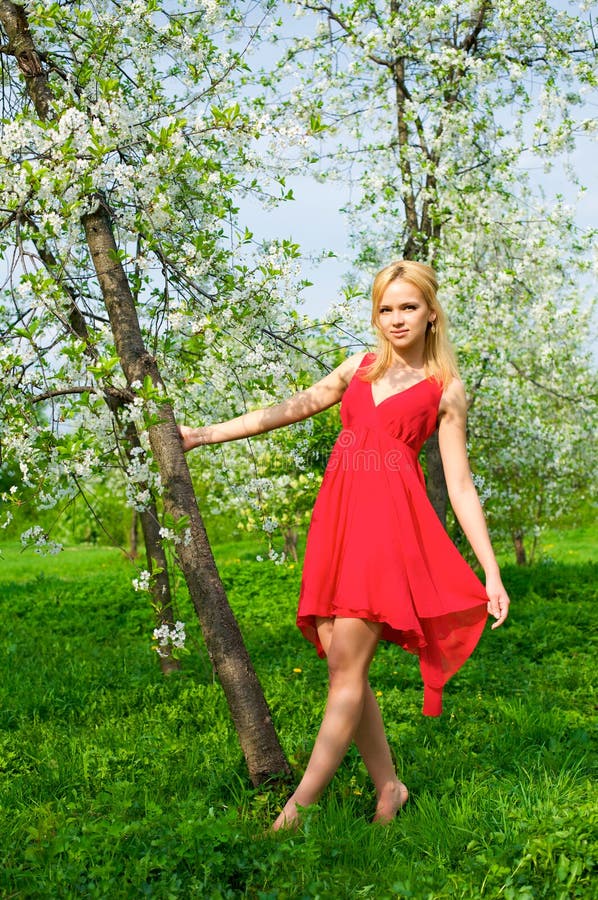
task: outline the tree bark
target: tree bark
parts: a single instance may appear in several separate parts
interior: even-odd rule
[[[425,443],[425,455],[427,467],[427,491],[430,501],[443,525],[446,525],[446,520],[448,501],[448,495],[438,440],[437,430]]]
[[[252,782],[256,785],[275,776],[289,773],[290,769],[279,743],[263,693],[221,583],[196,501],[190,474],[185,460],[172,409],[164,394],[164,401],[160,408],[160,422],[149,429],[151,447],[158,466],[164,491],[164,508],[176,524],[182,517],[188,521],[187,533],[177,546],[177,553],[199,619],[209,655],[223,688],[247,763]],[[129,283],[118,256],[108,212],[100,202],[97,210],[83,217],[85,234],[111,324],[117,352],[129,384],[136,381],[143,383],[148,374],[159,392],[165,390],[155,360],[145,348]]]
[[[290,556],[294,562],[298,561],[297,547],[298,539],[298,533],[296,528],[292,527],[284,528],[284,552],[286,556]]]
[[[177,548],[180,561],[201,626],[208,651],[223,688],[247,763],[252,782],[257,785],[272,777],[290,773],[290,768],[279,743],[261,687],[248,655],[219,577],[197,505],[190,475],[181,446],[171,406],[165,401],[160,410],[160,423],[150,428],[150,441],[163,484],[165,509],[177,523],[181,518],[187,519],[189,540],[183,539]],[[97,210],[85,216],[82,221],[91,255],[109,317],[118,355],[129,383],[149,376],[156,387],[164,390],[156,362],[145,348],[127,275],[119,261],[110,216],[99,201]],[[0,0],[0,21],[9,39],[8,52],[14,56],[26,81],[27,89],[41,120],[51,117],[52,92],[31,34],[25,9],[9,0]]]
[[[517,565],[527,565],[527,558],[524,543],[524,536],[522,531],[518,529],[512,533],[512,538],[515,551]]]
[[[26,80],[27,90],[34,104],[40,119],[46,119],[50,117],[51,104],[53,100],[53,95],[49,85],[48,79],[30,32],[27,15],[23,7],[8,0],[0,0],[0,21],[8,37],[9,45],[4,48],[4,52],[14,56],[20,70]]]
[[[152,605],[154,609],[158,626],[165,624],[172,628],[175,622],[167,559],[160,535],[160,525],[156,504],[153,498],[147,507],[140,512],[133,510],[135,523],[140,519],[146,552],[147,567],[152,577],[151,584]],[[159,655],[160,668],[164,674],[168,675],[180,669],[180,662],[165,647]],[[141,446],[135,425],[130,421],[126,428],[127,444],[127,455],[131,459],[133,449]],[[136,533],[136,523],[130,534]]]
[[[138,544],[138,536],[139,514],[137,510],[133,508],[132,512],[129,533],[129,556],[134,562],[139,557]]]

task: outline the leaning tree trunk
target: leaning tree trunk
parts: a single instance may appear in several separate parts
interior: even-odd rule
[[[258,784],[273,776],[290,771],[276,735],[269,710],[220,580],[197,505],[191,478],[179,438],[171,405],[167,400],[156,361],[145,348],[128,279],[120,263],[108,213],[100,202],[97,210],[83,218],[86,237],[112,328],[116,349],[129,384],[138,381],[143,383],[147,375],[165,397],[160,409],[160,421],[149,429],[150,443],[161,477],[165,510],[176,524],[182,517],[187,519],[190,539],[181,541],[177,548],[182,568],[200,623],[209,654],[225,693],[253,783]]]
[[[188,520],[190,540],[181,542],[178,548],[179,558],[200,623],[209,654],[223,688],[247,763],[251,779],[256,785],[274,776],[291,772],[279,742],[261,687],[248,655],[219,577],[196,501],[191,479],[179,439],[171,406],[166,402],[161,407],[160,422],[150,428],[150,441],[162,480],[165,509],[177,523],[183,516]],[[89,248],[111,324],[117,352],[128,381],[144,381],[146,374],[159,389],[164,389],[155,359],[148,353],[144,345],[133,298],[125,271],[119,261],[110,218],[100,202],[97,211],[84,217],[83,223]],[[7,0],[0,0],[0,21],[10,41],[4,50],[16,60],[40,120],[51,116],[53,96],[30,32],[25,8]]]

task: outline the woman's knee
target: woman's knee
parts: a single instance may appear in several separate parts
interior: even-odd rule
[[[346,652],[344,648],[338,648],[333,645],[330,646],[327,658],[329,683],[335,685],[341,681],[354,680],[364,680],[364,675],[363,666],[357,665],[354,659]]]

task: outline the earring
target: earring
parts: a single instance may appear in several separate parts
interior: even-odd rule
[[[436,326],[434,322],[432,322],[431,327],[430,329],[432,334],[435,334],[436,332]]]

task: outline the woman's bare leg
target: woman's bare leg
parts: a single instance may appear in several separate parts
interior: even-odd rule
[[[374,821],[387,822],[392,821],[398,811],[408,800],[408,789],[397,777],[386,735],[380,709],[370,686],[368,685],[361,719],[354,736],[355,742],[375,786],[377,803]]]
[[[354,739],[375,787],[377,799],[377,806],[374,821],[391,821],[408,799],[408,789],[397,777],[386,736],[382,717],[378,704],[371,688],[368,683],[366,691],[362,716],[354,735]],[[334,619],[323,619],[318,621],[318,634],[324,650],[327,654],[332,638]]]
[[[381,632],[381,625],[364,620],[339,617],[335,619],[327,652],[329,675],[329,689],[325,713],[305,772],[296,790],[273,825],[274,830],[295,825],[298,817],[297,806],[307,806],[317,801],[337,770],[353,738],[363,714],[367,685],[367,675]]]

